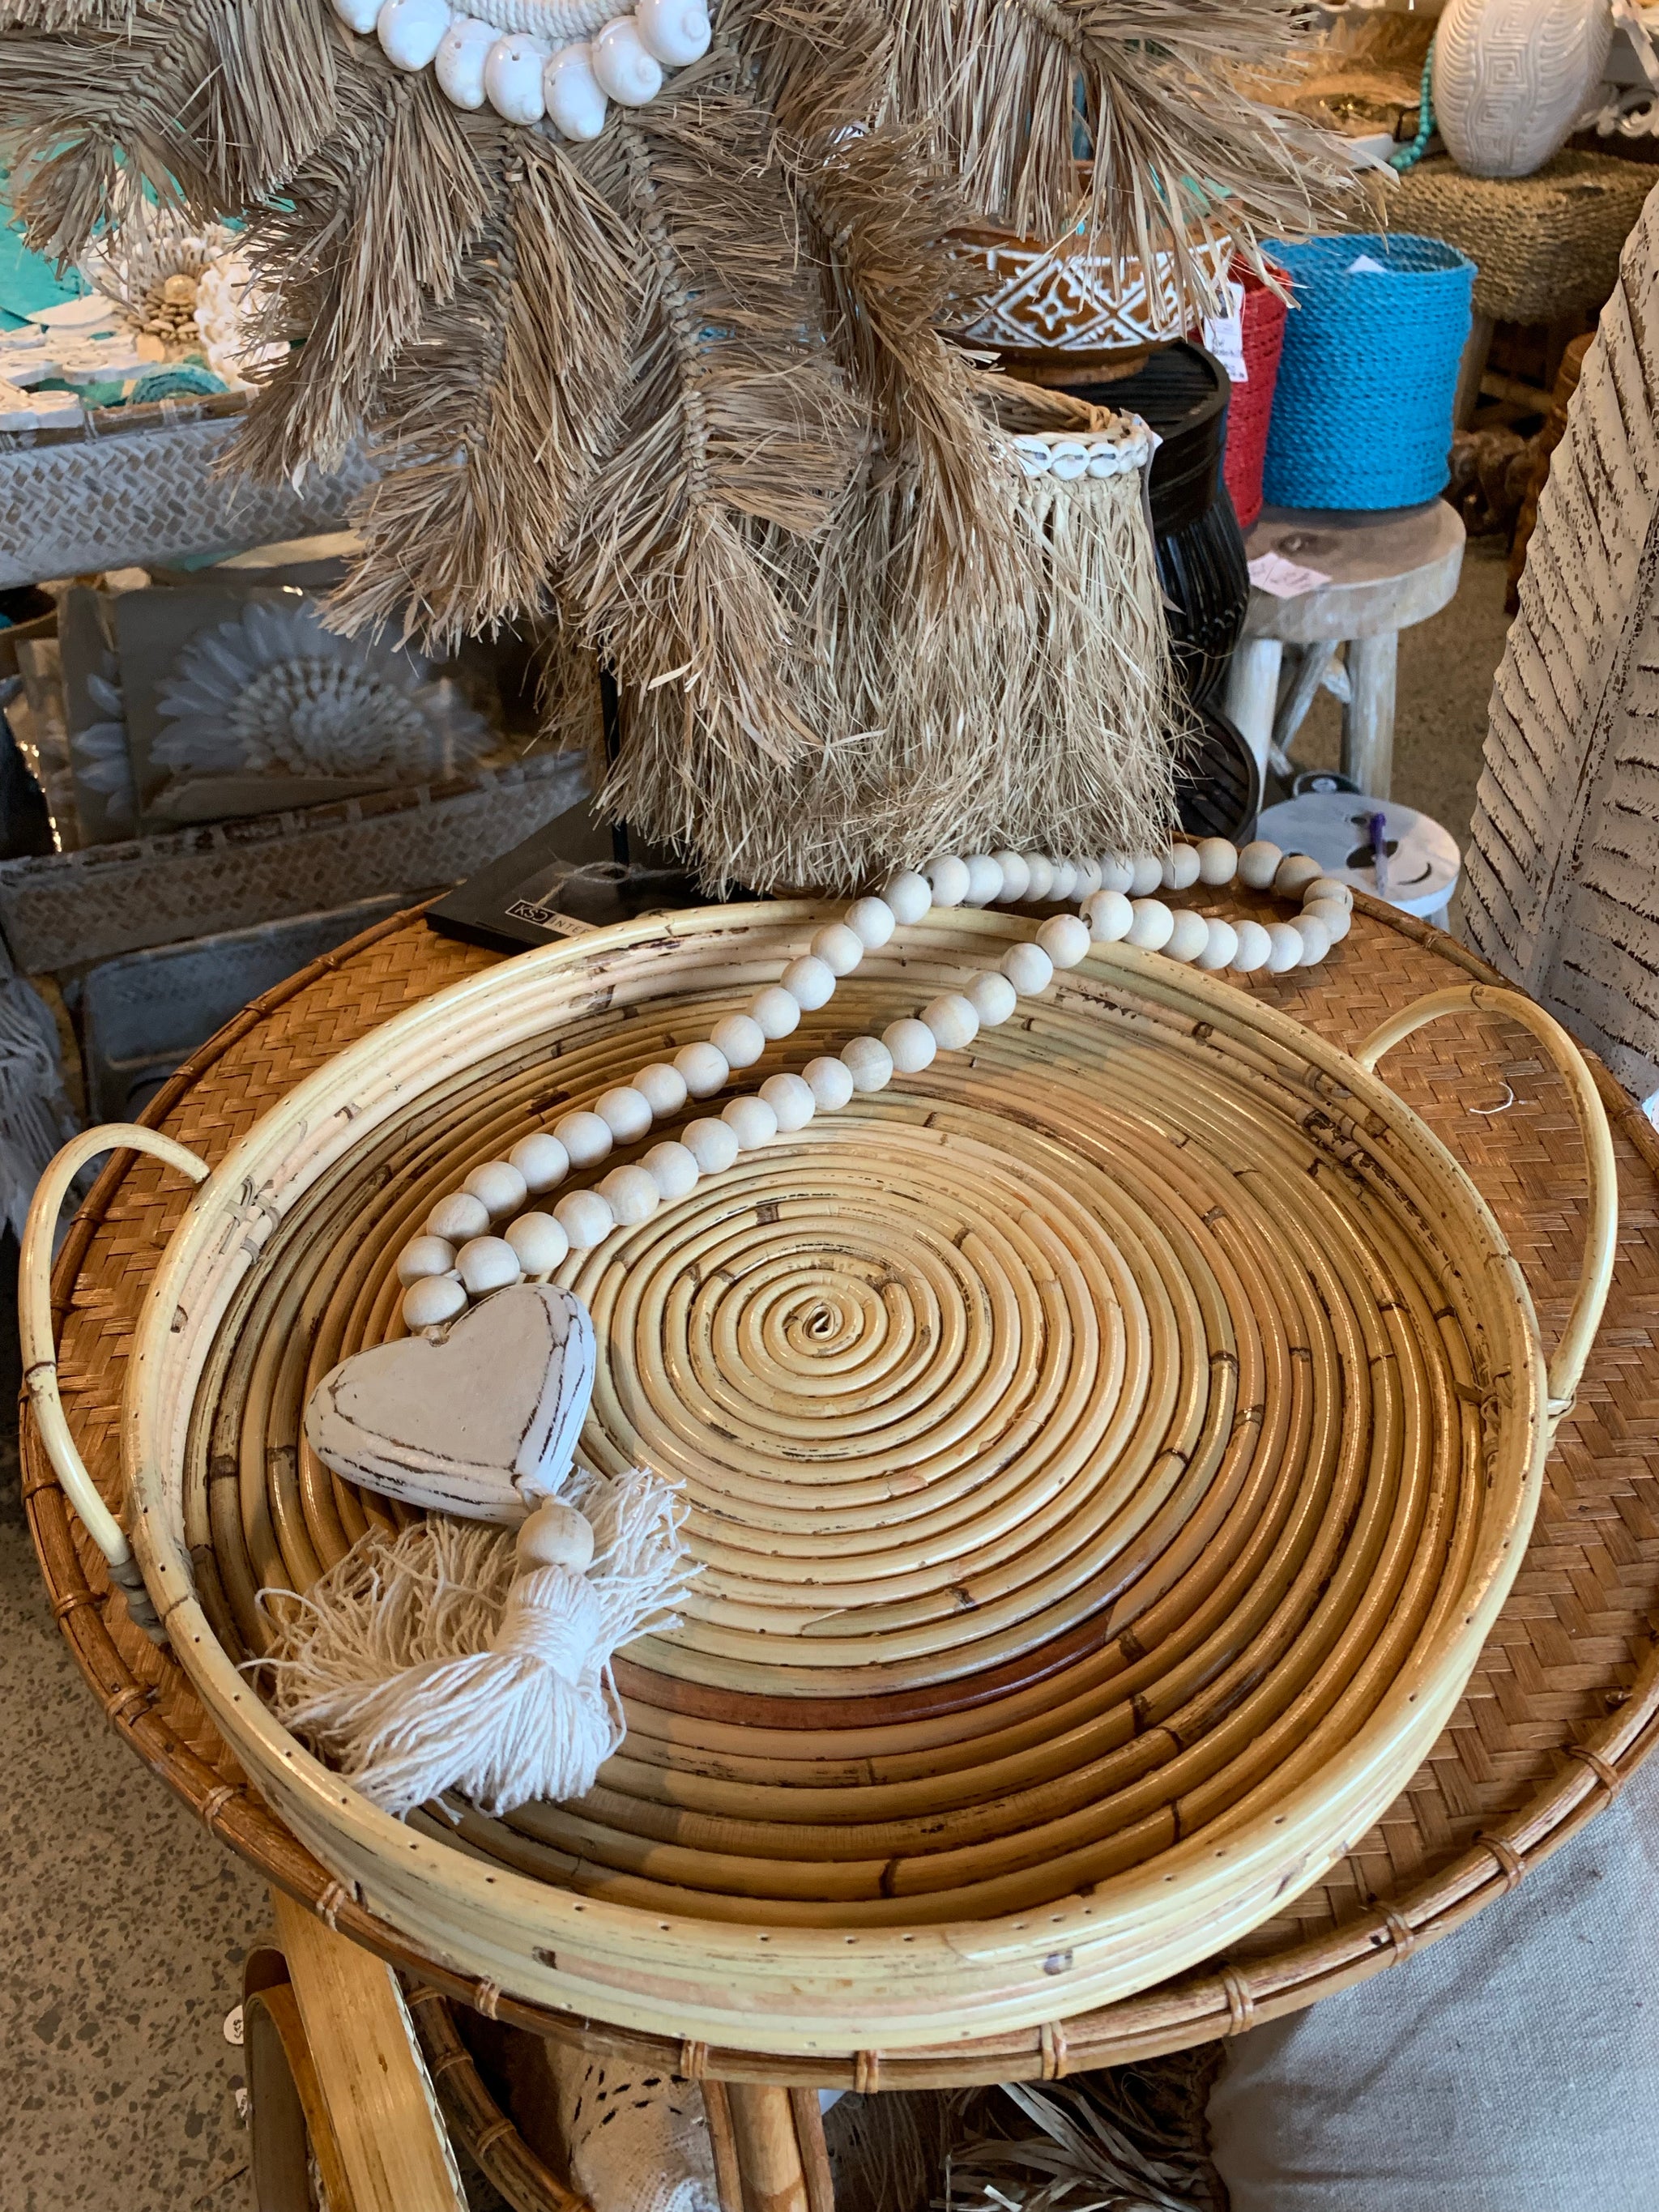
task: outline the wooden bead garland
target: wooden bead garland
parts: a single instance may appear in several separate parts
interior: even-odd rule
[[[592,1249],[618,1225],[634,1226],[779,1134],[930,1065],[939,1051],[965,1049],[981,1030],[1009,1019],[1019,998],[1041,994],[1058,970],[1078,966],[1094,942],[1122,942],[1212,971],[1282,973],[1321,961],[1349,929],[1353,894],[1309,858],[1259,840],[1241,851],[1214,837],[1155,855],[1058,863],[1041,854],[942,856],[923,873],[903,870],[814,934],[808,950],[740,1012],[718,1021],[708,1041],[694,1043],[601,1095],[592,1110],[576,1110],[469,1175],[461,1192],[440,1200],[398,1261],[404,1322],[410,1330],[447,1325],[475,1297],[521,1279],[546,1280],[572,1250]],[[594,1188],[568,1191],[548,1212],[519,1213],[531,1194],[554,1190],[574,1168],[592,1167],[696,1098],[712,1097],[730,1077],[828,1003],[840,978],[935,906],[986,905],[1081,895],[1081,913],[1053,915],[991,970],[872,1036],[854,1037],[837,1056],[816,1058],[799,1075],[779,1073],[652,1151],[640,1164],[614,1168]],[[1229,922],[1168,907],[1154,890],[1222,886],[1235,880],[1303,900],[1297,923]],[[500,1235],[491,1224],[514,1216]]]
[[[727,1013],[703,1044],[689,1044],[580,1109],[519,1142],[509,1157],[474,1168],[459,1193],[437,1202],[398,1259],[404,1326],[441,1328],[477,1297],[521,1280],[544,1281],[569,1256],[638,1224],[763,1145],[903,1075],[918,1075],[941,1051],[956,1054],[1085,957],[1091,945],[1127,944],[1212,971],[1282,973],[1316,964],[1347,934],[1355,895],[1304,854],[1285,854],[1262,837],[1240,853],[1224,838],[1205,838],[1163,854],[1058,863],[1042,854],[948,854],[921,874],[902,868],[877,895],[854,900],[842,921],[824,926],[776,983],[761,986],[744,1013]],[[999,966],[870,1037],[854,1037],[836,1056],[817,1059],[799,1075],[769,1075],[757,1092],[731,1099],[716,1119],[696,1119],[675,1144],[659,1144],[639,1165],[612,1169],[594,1190],[568,1191],[550,1213],[521,1214],[499,1237],[488,1230],[577,1168],[591,1168],[695,1097],[707,1097],[830,1000],[843,975],[936,907],[988,906],[1082,893],[1082,914],[1050,914],[1031,941],[1010,946]],[[1223,886],[1233,881],[1304,900],[1297,922],[1225,922],[1164,905],[1152,891]]]

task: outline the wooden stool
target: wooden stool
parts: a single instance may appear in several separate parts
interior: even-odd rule
[[[1387,799],[1391,783],[1398,632],[1441,611],[1455,595],[1461,571],[1466,531],[1455,510],[1438,499],[1419,507],[1373,513],[1266,508],[1246,541],[1249,559],[1276,551],[1288,562],[1326,574],[1330,581],[1300,597],[1281,599],[1253,586],[1244,631],[1229,671],[1225,710],[1251,744],[1259,765],[1289,775],[1285,752],[1322,683],[1343,701],[1342,769],[1365,793]],[[1281,678],[1285,646],[1298,649],[1298,666],[1281,702]],[[1346,665],[1339,669],[1335,656],[1346,645]]]

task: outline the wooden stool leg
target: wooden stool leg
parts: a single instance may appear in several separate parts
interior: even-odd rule
[[[1236,649],[1229,666],[1224,711],[1249,743],[1261,774],[1267,774],[1277,705],[1283,646],[1277,638],[1245,639]]]
[[[1472,317],[1470,331],[1461,362],[1454,403],[1453,429],[1467,429],[1472,422],[1479,402],[1495,326],[1493,319],[1476,312]]]
[[[400,1991],[390,1966],[343,1937],[280,1892],[272,1892],[278,1937],[289,1969],[297,2012],[356,2212],[466,2212],[465,2194]]]
[[[1343,713],[1342,770],[1368,795],[1386,799],[1391,793],[1397,657],[1397,633],[1385,633],[1350,641],[1347,652],[1347,668],[1352,696]]]
[[[725,2097],[741,2180],[744,2212],[833,2212],[833,2202],[816,2092],[799,2093],[768,2085],[727,2083]]]

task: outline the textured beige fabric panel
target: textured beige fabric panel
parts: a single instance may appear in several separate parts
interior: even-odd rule
[[[1653,2212],[1659,2201],[1659,1939],[1653,1907],[1659,1881],[1659,1764],[1638,1771],[1620,1799],[1527,1881],[1455,1935],[1376,1978],[1233,2042],[1209,2105],[1212,2158],[1231,2193],[1231,2212]]]
[[[1627,245],[1619,287],[1604,311],[1547,483],[1521,588],[1521,604],[1494,685],[1487,738],[1460,906],[1464,939],[1563,1018],[1639,1097],[1659,1089],[1659,193],[1653,193]]]

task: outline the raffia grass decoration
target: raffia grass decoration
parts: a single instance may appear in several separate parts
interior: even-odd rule
[[[1595,1171],[1589,1273],[1549,1372],[1516,1264],[1467,1177],[1383,1083],[1261,1000],[1147,953],[1101,947],[1018,1024],[721,1178],[572,1266],[607,1348],[580,1452],[599,1473],[645,1463],[686,1481],[688,1545],[705,1565],[678,1629],[617,1662],[629,1741],[581,1803],[394,1824],[300,1748],[253,1692],[240,1662],[266,1649],[258,1588],[307,1586],[387,1509],[327,1477],[304,1449],[299,1412],[317,1375],[397,1327],[396,1253],[457,1172],[508,1146],[544,1114],[549,1084],[581,1104],[777,975],[823,909],[755,905],[660,918],[500,965],[420,1006],[313,1074],[229,1151],[161,1255],[137,1327],[123,1433],[131,1536],[177,1658],[249,1781],[343,1887],[424,1951],[519,1999],[630,2027],[770,2052],[902,2051],[1057,2021],[1232,1944],[1362,1834],[1436,1741],[1519,1564],[1550,1428],[1572,1391],[1611,1250],[1606,1161]],[[900,933],[786,1043],[789,1062],[959,980],[1032,927],[1020,917],[957,909]],[[1581,1066],[1545,1024],[1580,1113],[1598,1119]],[[252,1514],[214,1471],[240,1461],[261,1503]],[[1361,1048],[1367,1060],[1426,1017],[1413,1007]],[[1467,988],[1428,1009],[1471,1018]]]
[[[1009,459],[999,487],[998,526],[1012,552],[1003,565],[952,588],[914,549],[939,518],[923,468],[873,464],[826,560],[790,562],[788,541],[773,540],[779,570],[795,577],[805,651],[795,674],[804,718],[823,734],[791,763],[712,743],[665,690],[631,702],[623,756],[607,788],[617,808],[656,838],[696,854],[707,878],[765,888],[854,888],[886,864],[916,865],[940,851],[1123,851],[1164,844],[1173,824],[1175,772],[1182,727],[1141,470],[1109,477],[1024,477]],[[976,377],[968,393],[993,433],[1127,430],[1111,412],[999,378]]]
[[[20,201],[33,244],[72,258],[139,186],[198,221],[235,216],[268,313],[262,340],[309,337],[270,374],[239,443],[239,461],[271,480],[337,460],[361,424],[373,434],[383,472],[361,515],[365,551],[337,605],[343,625],[390,623],[441,651],[497,623],[560,622],[569,643],[609,659],[655,764],[638,771],[653,823],[681,841],[707,837],[709,874],[842,884],[895,800],[879,760],[847,769],[839,755],[875,729],[906,759],[988,749],[978,635],[1000,607],[1033,607],[1053,571],[1048,534],[1012,514],[1002,445],[973,399],[970,367],[938,336],[939,317],[961,324],[949,234],[984,216],[1054,231],[1077,218],[1070,84],[1081,74],[1097,153],[1082,216],[1143,256],[1171,222],[1182,285],[1205,306],[1185,245],[1189,216],[1240,238],[1306,229],[1342,167],[1313,130],[1252,102],[1239,71],[1277,54],[1290,11],[1273,0],[1221,10],[1209,0],[720,0],[711,52],[584,146],[449,106],[428,72],[405,76],[313,0],[0,0],[0,52]],[[1116,604],[1103,577],[1079,588],[1118,641],[1115,653],[1060,653],[1079,723],[1115,729],[1124,705],[1121,665],[1149,641],[1138,587]],[[1164,826],[1130,764],[1100,820],[1139,848]],[[787,842],[775,830],[778,772],[844,794]],[[974,819],[961,794],[1012,770],[950,761],[939,823]],[[1065,848],[1054,819],[1036,822],[1033,842]],[[915,653],[925,672],[907,691],[892,679]]]

